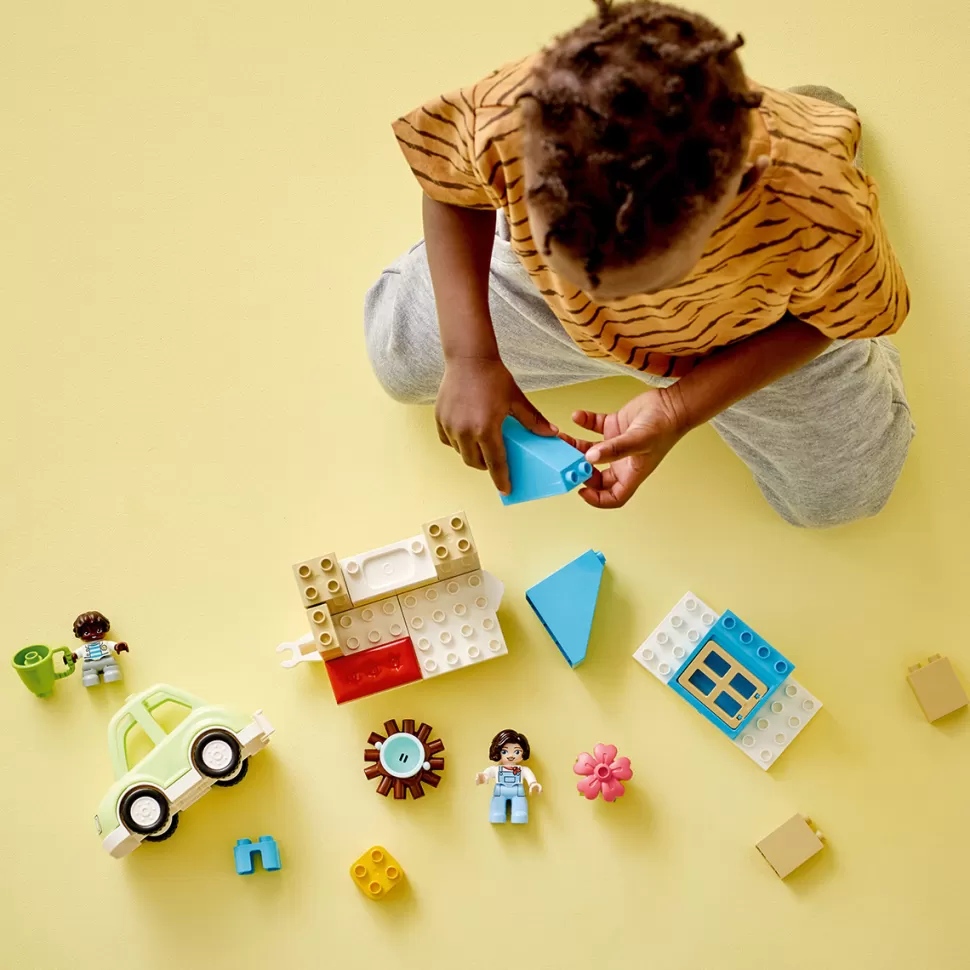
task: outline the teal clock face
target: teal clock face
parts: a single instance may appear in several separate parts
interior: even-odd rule
[[[380,763],[386,773],[392,777],[406,779],[417,775],[422,769],[424,761],[424,747],[420,740],[412,734],[399,733],[390,736],[382,745],[380,749]]]

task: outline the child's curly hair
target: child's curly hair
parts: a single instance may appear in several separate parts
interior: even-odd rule
[[[75,620],[73,626],[73,631],[76,638],[81,639],[92,636],[99,638],[104,637],[110,629],[109,620],[101,613],[97,611],[91,611],[79,615]]]
[[[745,43],[739,34],[733,41],[705,17],[664,3],[642,0],[614,5],[610,0],[595,0],[599,13],[554,42],[536,61],[529,88],[520,98],[525,126],[526,151],[535,164],[535,178],[529,192],[530,203],[541,207],[550,224],[540,247],[548,256],[553,238],[583,261],[592,286],[600,285],[597,271],[605,265],[628,265],[669,244],[706,205],[716,202],[743,163],[750,135],[749,110],[761,104],[761,94],[749,91],[736,50]]]

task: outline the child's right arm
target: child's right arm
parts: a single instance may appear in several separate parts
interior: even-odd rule
[[[496,221],[495,210],[464,208],[423,196],[423,217],[426,248],[435,296],[445,368],[436,403],[436,419],[440,440],[459,452],[467,465],[488,470],[496,487],[505,495],[511,488],[501,428],[505,416],[512,414],[528,429],[543,435],[555,435],[558,431],[530,404],[501,359],[489,311],[489,271]]]

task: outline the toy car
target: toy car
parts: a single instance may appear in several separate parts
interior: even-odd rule
[[[108,747],[116,780],[103,799],[94,820],[105,849],[117,859],[132,852],[143,840],[160,841],[169,838],[177,829],[178,813],[202,797],[213,785],[228,786],[238,784],[248,771],[248,758],[265,747],[274,728],[259,710],[250,718],[207,703],[170,685],[158,684],[130,698],[113,717],[108,728]],[[127,745],[129,732],[137,725],[155,747],[134,764],[130,763]],[[166,733],[154,712],[168,703],[187,709],[181,722]]]

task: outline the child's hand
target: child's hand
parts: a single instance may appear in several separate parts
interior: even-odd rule
[[[539,435],[552,436],[559,433],[528,400],[499,358],[456,358],[447,361],[435,408],[437,426],[440,440],[460,453],[466,464],[477,469],[488,470],[497,489],[503,494],[509,494],[511,487],[501,427],[505,416],[512,415],[529,430]]]
[[[603,470],[596,469],[578,494],[590,505],[601,508],[618,508],[624,505],[686,431],[686,425],[666,389],[648,391],[634,398],[616,413],[608,414],[580,411],[573,413],[572,420],[579,426],[604,436],[604,441],[595,443],[563,435],[559,436],[583,452],[590,464],[608,462],[610,466]]]

